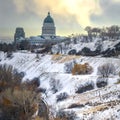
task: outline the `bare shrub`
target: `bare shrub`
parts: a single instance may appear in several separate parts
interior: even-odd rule
[[[24,86],[33,91],[37,91],[38,87],[40,86],[40,82],[39,78],[35,77],[37,78],[35,78],[32,80],[28,80],[22,84],[24,85]]]
[[[74,75],[87,74],[91,74],[93,72],[93,68],[87,63],[83,64],[84,65],[80,64],[75,64],[72,70],[72,74]]]
[[[94,84],[91,80],[91,82],[88,82],[83,85],[81,84],[77,87],[76,92],[77,93],[81,93],[95,89],[94,88]]]
[[[73,66],[72,62],[68,63],[65,63],[64,68],[65,72],[67,73],[71,73]]]
[[[51,89],[53,92],[54,93],[55,93],[61,90],[62,86],[62,83],[61,85],[60,80],[54,79],[52,78],[50,81],[50,85]]]
[[[16,70],[16,75],[14,72],[12,66],[9,65],[9,66],[5,64],[6,65],[0,65],[0,92],[4,91],[5,89],[9,87],[14,88],[14,86],[19,86],[21,83],[22,77],[18,75],[18,73]]]
[[[65,91],[64,93],[59,93],[61,94],[57,95],[57,102],[64,100],[68,98],[68,95]]]
[[[27,83],[22,83],[22,78],[20,74],[15,70],[13,70],[12,66],[2,65],[0,67],[0,113],[0,119],[3,120],[32,120],[33,115],[35,114],[38,109],[38,105],[41,101],[41,96],[32,88],[36,87],[32,84],[35,84],[37,88],[38,85],[37,80],[38,79],[34,79],[32,83],[29,83],[27,86]],[[44,113],[45,111],[44,117],[48,116],[48,114],[45,110]],[[30,90],[29,88],[29,84],[31,85]],[[42,109],[41,107],[40,109]]]
[[[115,68],[115,66],[111,63],[107,63],[103,64],[103,65],[98,67],[98,71],[97,74],[103,77],[110,77],[108,76],[112,74],[113,75],[116,73]]]
[[[67,73],[71,73],[73,68],[76,63],[76,61],[75,60],[71,61],[73,62],[65,63],[64,68],[65,72]]]
[[[99,88],[104,87],[108,85],[108,78],[98,77],[96,83],[97,87]]]
[[[57,115],[56,116],[57,116],[57,118],[60,118],[58,120],[62,120],[63,119],[63,120],[75,120],[77,118],[76,115],[74,111],[63,111],[63,110],[61,110],[57,112]],[[57,119],[56,120],[57,120]]]
[[[9,120],[7,119],[20,120],[31,120],[32,116],[37,110],[38,109],[37,107],[37,103],[40,102],[40,96],[38,96],[35,92],[28,90],[22,89],[24,90],[18,89],[20,90],[16,90],[13,92],[12,93],[10,88],[8,89],[6,89],[2,94],[2,100],[0,105],[4,119]]]

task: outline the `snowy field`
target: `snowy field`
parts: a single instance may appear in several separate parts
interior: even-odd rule
[[[120,120],[120,84],[116,84],[117,80],[120,79],[118,75],[120,71],[120,58],[112,58],[90,57],[77,56],[59,55],[51,55],[39,54],[38,56],[35,54],[27,52],[25,53],[17,52],[13,54],[13,58],[6,58],[6,54],[0,52],[0,64],[6,64],[11,65],[20,72],[24,72],[25,74],[23,81],[27,80],[31,80],[36,77],[40,79],[40,88],[44,88],[46,90],[45,93],[42,93],[42,97],[46,100],[51,109],[51,114],[56,112],[60,110],[69,111],[75,111],[77,118],[74,119],[76,120],[84,120],[82,119],[89,120]],[[108,86],[101,88],[97,88],[96,84],[93,90],[85,92],[80,94],[75,92],[78,85],[81,85],[91,81],[95,84],[98,77],[97,72],[98,65],[99,67],[105,63],[110,63],[114,64],[116,72],[116,74],[115,75],[111,75],[108,79]],[[74,75],[66,73],[65,72],[64,67],[65,63],[67,63],[74,60],[80,64],[89,63],[89,65],[93,67],[93,70],[92,74],[88,75]],[[51,80],[52,80],[54,79],[59,82],[57,83],[59,87],[57,92],[54,93],[51,89]],[[64,93],[64,92],[68,94],[68,96],[65,100],[59,101],[57,101],[57,97],[60,93]],[[73,104],[77,104],[77,106],[72,106],[70,105],[75,105]]]

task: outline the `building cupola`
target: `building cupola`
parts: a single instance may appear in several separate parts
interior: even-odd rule
[[[42,36],[48,36],[49,37],[56,36],[56,30],[53,18],[51,16],[49,11],[47,16],[44,20],[42,30]]]

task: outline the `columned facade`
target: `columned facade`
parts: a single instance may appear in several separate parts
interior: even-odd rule
[[[57,36],[56,35],[56,30],[55,26],[54,21],[50,15],[49,11],[48,14],[48,15],[44,20],[42,30],[42,36],[49,37]]]

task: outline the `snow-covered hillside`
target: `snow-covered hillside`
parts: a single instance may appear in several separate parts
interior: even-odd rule
[[[52,52],[55,53],[70,54],[84,55],[84,54],[88,56],[91,55],[95,56],[98,55],[102,55],[100,54],[104,55],[107,54],[108,51],[110,56],[113,56],[117,53],[114,51],[120,51],[120,50],[118,50],[120,47],[120,40],[106,40],[102,41],[101,38],[97,38],[92,41],[87,42],[81,38],[76,39],[78,38],[75,39],[77,40],[71,39],[68,43],[68,41],[55,45],[52,48]],[[88,52],[86,51],[85,50],[83,51],[84,48],[88,48],[89,49]],[[87,52],[87,54],[85,53]],[[88,53],[89,51],[89,55]],[[112,55],[111,53],[112,51]],[[75,51],[72,51],[73,50]]]
[[[42,93],[43,99],[44,98],[50,107],[51,108],[51,112],[55,114],[56,112],[60,110],[69,111],[75,111],[77,118],[75,118],[75,120],[79,120],[84,118],[86,120],[91,120],[89,119],[98,120],[110,119],[119,120],[120,118],[120,84],[116,84],[119,78],[118,74],[120,71],[120,59],[118,58],[113,58],[91,57],[75,56],[63,55],[53,55],[39,54],[38,56],[35,54],[27,52],[28,53],[23,53],[17,52],[13,54],[13,58],[6,58],[6,54],[0,52],[0,64],[6,64],[11,65],[20,72],[24,72],[25,74],[23,81],[27,80],[31,80],[37,76],[40,80],[40,88],[45,89],[46,91]],[[114,64],[116,72],[116,74],[115,75],[111,75],[108,79],[108,86],[107,86],[103,88],[97,88],[96,83],[97,78],[99,77],[97,74],[97,70],[98,66],[100,66],[104,64],[105,63],[110,63]],[[67,63],[73,60],[80,64],[87,63],[88,63],[93,67],[93,71],[92,74],[88,75],[74,75],[66,73],[64,69],[65,63]],[[94,89],[80,94],[75,92],[78,86],[81,85],[88,83],[86,82],[91,82],[91,81],[95,84]],[[65,100],[61,101],[57,101],[57,96],[64,92],[68,94],[68,96]],[[57,81],[56,83],[58,88],[58,92],[53,92],[51,86],[53,80]],[[77,106],[75,106],[72,104],[77,104]],[[69,106],[73,105],[72,107]]]

